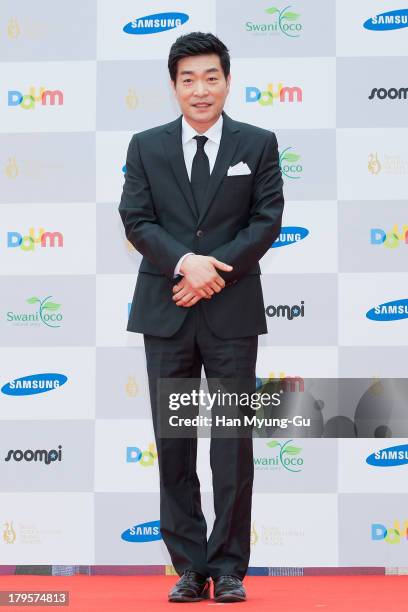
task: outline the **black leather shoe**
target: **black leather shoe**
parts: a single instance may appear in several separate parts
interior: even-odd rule
[[[232,575],[223,575],[214,579],[214,598],[216,602],[238,602],[246,600],[246,592],[241,580],[237,577]]]
[[[204,576],[192,570],[186,570],[178,581],[170,591],[168,598],[169,602],[193,602],[200,601],[204,599],[209,599],[210,589],[210,580]]]

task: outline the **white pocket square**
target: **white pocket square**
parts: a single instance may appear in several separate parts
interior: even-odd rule
[[[228,176],[248,175],[251,174],[251,171],[247,164],[243,162],[239,162],[239,163],[233,166],[230,166],[227,173],[227,177]]]

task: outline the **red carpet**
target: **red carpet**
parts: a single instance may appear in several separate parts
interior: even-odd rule
[[[167,592],[176,579],[172,576],[76,576],[70,577],[24,576],[0,576],[0,590],[22,590],[26,591],[47,590],[68,590],[70,594],[70,607],[34,606],[33,610],[59,610],[90,612],[153,612],[157,610],[192,609],[200,609],[207,608],[210,612],[214,607],[227,606],[237,610],[243,609],[247,611],[296,612],[313,611],[320,612],[408,612],[408,576],[329,576],[295,577],[246,577],[245,582],[249,600],[243,603],[217,604],[212,600],[190,604],[171,604],[167,602]],[[14,606],[12,607],[0,607],[0,610],[29,610],[29,607]]]

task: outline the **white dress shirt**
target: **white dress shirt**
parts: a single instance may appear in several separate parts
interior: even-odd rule
[[[206,136],[208,139],[204,146],[205,152],[209,160],[210,174],[212,172],[218,152],[221,139],[223,123],[223,118],[221,114],[217,121],[205,132],[200,135],[182,116],[182,145],[185,163],[188,176],[191,182],[192,163],[197,150],[198,142],[193,138],[197,135],[202,136]],[[195,253],[185,253],[179,260],[174,271],[174,276],[180,275],[180,268],[184,259],[188,255]]]

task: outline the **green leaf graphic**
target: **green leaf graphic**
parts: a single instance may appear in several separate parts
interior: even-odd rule
[[[265,12],[269,14],[273,14],[280,11],[279,10],[279,9],[275,7],[270,7],[272,8],[265,9]]]
[[[279,445],[279,442],[275,441],[271,441],[267,443],[267,446],[271,448],[273,448]]]
[[[61,305],[62,304],[59,304],[51,302],[47,302],[43,305],[43,309],[46,309],[54,311],[59,309]]]
[[[299,160],[301,156],[297,154],[293,153],[288,153],[284,155],[282,159],[287,161],[290,162],[295,162]]]
[[[32,304],[37,303],[35,302],[40,302],[39,298],[35,297],[30,297],[32,298],[26,299],[27,303]]]
[[[295,13],[291,12],[287,12],[283,14],[282,18],[283,18],[289,21],[294,21],[298,19],[300,15],[300,14]]]
[[[301,452],[301,448],[293,446],[288,446],[282,451],[285,453],[291,454],[294,455],[298,454]]]

